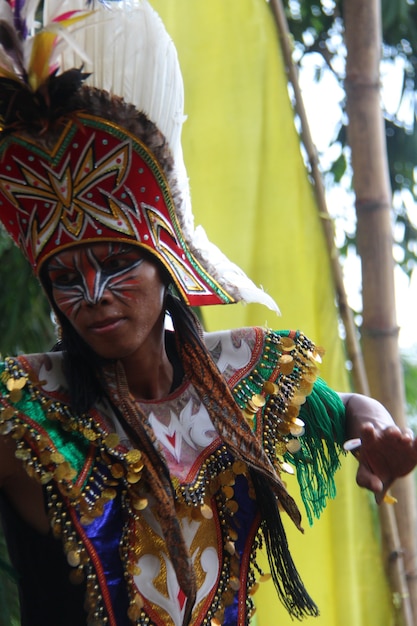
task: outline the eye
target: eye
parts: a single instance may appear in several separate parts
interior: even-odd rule
[[[127,267],[131,264],[131,261],[124,256],[115,255],[105,260],[102,264],[102,270],[109,272],[116,271],[120,269],[123,269]]]
[[[76,285],[79,281],[79,275],[76,271],[62,270],[57,271],[49,271],[49,277],[53,287],[58,288],[67,287]]]
[[[141,263],[143,259],[138,259],[137,254],[135,253],[124,253],[110,256],[102,262],[101,266],[103,271],[107,273],[117,272],[118,271],[132,268]]]

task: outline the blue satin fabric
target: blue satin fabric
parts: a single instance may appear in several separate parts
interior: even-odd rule
[[[250,533],[257,513],[257,506],[255,501],[249,497],[247,479],[242,475],[238,475],[235,480],[234,491],[234,498],[238,503],[239,507],[233,518],[233,529],[238,533],[238,538],[235,544],[236,551],[241,558],[246,546],[249,549],[252,547],[246,545],[249,533]],[[236,593],[232,604],[226,607],[224,617],[223,626],[236,626],[238,622],[238,593]],[[246,585],[246,578],[240,583]]]
[[[132,626],[127,616],[128,602],[128,597],[124,580],[122,562],[120,556],[120,543],[124,521],[119,494],[116,498],[105,505],[103,515],[84,527],[86,534],[93,545],[102,567],[116,620],[117,626]]]
[[[124,516],[122,511],[120,493],[116,498],[105,505],[103,515],[84,527],[84,531],[94,547],[105,577],[107,589],[111,599],[117,626],[132,626],[127,616],[128,602],[128,597],[124,580],[122,563],[119,548],[124,522]],[[248,495],[248,484],[244,475],[238,475],[235,480],[234,491],[234,498],[239,504],[238,510],[232,519],[232,526],[238,536],[235,545],[237,553],[241,557],[246,547],[248,536],[251,531],[257,512],[256,502]],[[236,593],[233,604],[229,605],[225,610],[223,626],[236,626],[238,622],[238,593]],[[246,584],[246,580],[241,580],[242,584]]]

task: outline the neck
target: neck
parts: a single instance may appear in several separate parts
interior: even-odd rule
[[[166,351],[164,338],[157,345],[147,346],[147,350],[142,353],[131,358],[122,359],[129,390],[133,397],[137,400],[158,400],[168,395],[172,387],[174,376],[174,370]]]

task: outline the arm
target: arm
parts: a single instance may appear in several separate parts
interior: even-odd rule
[[[382,502],[387,491],[393,482],[398,478],[407,475],[417,464],[417,441],[413,437],[411,431],[403,431],[397,426],[388,412],[379,402],[371,398],[357,394],[339,394],[345,406],[346,416],[346,439],[360,438],[362,444],[353,452],[359,462],[357,477],[357,484],[372,491],[378,504]]]

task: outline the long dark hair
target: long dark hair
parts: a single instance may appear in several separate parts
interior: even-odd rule
[[[280,599],[292,615],[298,618],[308,615],[317,615],[317,608],[305,589],[290,554],[278,507],[278,500],[296,522],[298,513],[279,478],[272,471],[264,450],[245,423],[228,387],[213,361],[204,343],[202,327],[198,318],[189,306],[168,290],[166,297],[166,310],[172,319],[176,349],[176,361],[184,368],[185,374],[197,389],[221,437],[234,456],[248,463],[261,516],[261,525],[272,575]],[[62,313],[54,305],[55,313],[61,326],[62,337],[54,349],[63,351],[65,373],[67,378],[72,407],[75,411],[86,412],[106,393],[102,385],[101,371],[105,362],[82,339]],[[44,271],[43,276],[44,287],[53,305],[51,284]]]
[[[74,328],[68,319],[57,306],[53,298],[52,285],[47,272],[47,267],[43,267],[40,274],[39,278],[49,300],[59,327],[59,338],[52,351],[63,351],[64,371],[68,386],[71,406],[76,413],[84,413],[89,411],[92,407],[103,395],[102,379],[101,372],[107,361],[98,355],[82,338]],[[175,293],[174,288],[170,286],[170,278],[167,271],[155,256],[142,249],[142,255],[157,266],[161,279],[167,287],[166,306],[168,313],[171,307],[170,302],[177,302],[171,306],[179,317],[188,319],[187,330],[197,337],[201,336],[197,328],[198,323],[197,319]],[[177,326],[182,327],[180,320]],[[177,364],[179,359],[175,358]],[[174,342],[170,342],[173,347]]]

